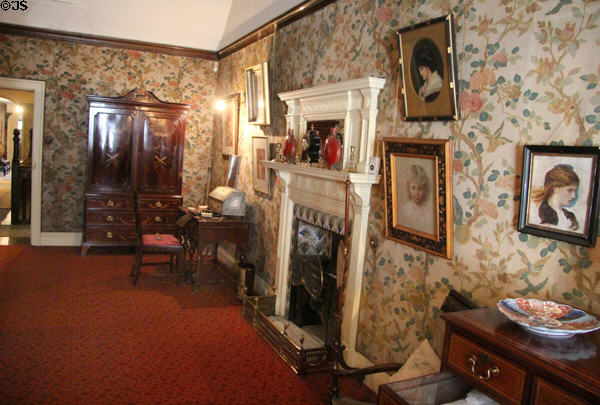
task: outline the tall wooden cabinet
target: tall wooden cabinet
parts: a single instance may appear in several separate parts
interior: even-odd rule
[[[135,244],[135,222],[133,206],[134,190],[138,193],[141,203],[142,222],[158,230],[174,231],[176,227],[177,209],[182,203],[182,178],[183,154],[186,120],[189,105],[163,102],[149,91],[141,92],[134,90],[121,97],[88,96],[89,112],[87,171],[83,241],[81,253],[83,257],[91,246],[131,246]]]

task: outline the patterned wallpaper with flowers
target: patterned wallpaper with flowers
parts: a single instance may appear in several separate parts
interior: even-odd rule
[[[219,96],[244,91],[243,69],[264,60],[270,61],[274,125],[262,128],[246,125],[244,105],[240,122],[240,152],[244,157],[240,187],[249,193],[256,244],[251,255],[259,259],[258,271],[272,283],[275,271],[276,244],[281,186],[276,182],[271,198],[252,192],[250,167],[251,135],[264,133],[279,143],[285,128],[282,103],[273,95],[279,92],[371,75],[388,79],[379,99],[378,141],[385,136],[451,139],[453,148],[454,256],[450,261],[384,238],[384,189],[376,185],[372,195],[369,234],[380,242],[376,250],[367,252],[360,317],[359,350],[374,361],[404,360],[422,338],[431,338],[439,350],[441,331],[437,320],[439,308],[450,287],[460,290],[480,305],[493,306],[500,298],[521,296],[557,300],[600,315],[600,246],[592,249],[517,232],[523,144],[600,145],[600,60],[597,56],[600,51],[600,1],[524,0],[395,0],[340,0],[282,29],[271,36],[220,61],[217,90]],[[461,120],[446,122],[408,123],[401,120],[398,87],[399,74],[396,32],[399,28],[451,13],[456,17]],[[218,145],[214,148],[213,167],[224,166]],[[217,130],[215,146],[220,143]]]
[[[213,70],[214,62],[207,60],[47,40],[32,39],[20,36],[0,35],[0,76],[44,81],[46,86],[44,120],[42,187],[42,232],[80,232],[83,224],[83,201],[86,171],[88,106],[85,95],[119,96],[134,88],[151,91],[163,101],[192,104],[188,117],[184,153],[183,191],[185,204],[196,204],[204,201],[213,130],[213,106],[216,74]]]

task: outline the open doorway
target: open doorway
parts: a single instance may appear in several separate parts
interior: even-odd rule
[[[0,173],[0,219],[0,244],[21,243],[41,244],[41,159],[43,132],[44,82],[31,80],[0,78],[0,144],[0,154],[2,166]],[[15,145],[13,133],[16,129],[19,133],[19,140]],[[21,190],[18,194],[14,193],[16,188]],[[15,212],[15,207],[19,207],[19,211]],[[7,202],[7,193],[10,197]]]
[[[0,155],[2,171],[0,175],[0,237],[8,244],[30,244],[31,195],[31,166],[32,156],[31,143],[33,132],[34,91],[28,91],[0,88]]]

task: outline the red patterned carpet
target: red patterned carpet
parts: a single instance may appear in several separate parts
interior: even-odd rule
[[[235,299],[232,284],[220,282],[205,283],[196,293],[186,284],[176,285],[169,280],[141,275],[137,286],[132,286],[129,277],[133,255],[92,253],[82,259],[77,248],[43,248],[21,245],[17,246],[0,246],[0,404],[287,404],[325,404],[330,382],[328,374],[312,375],[303,380],[292,372],[242,318],[240,302]],[[375,401],[375,395],[366,387],[353,381],[342,381],[342,392],[356,399]]]

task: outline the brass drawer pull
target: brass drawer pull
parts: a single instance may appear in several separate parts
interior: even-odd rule
[[[106,237],[109,239],[112,239],[114,235],[113,234],[113,233],[109,231],[109,232],[106,233]]]
[[[159,201],[158,200],[155,204],[155,206],[159,208],[162,207],[162,203]]]
[[[108,215],[106,218],[107,222],[112,222],[114,221],[114,217],[112,215]]]
[[[498,376],[500,372],[499,368],[496,366],[487,369],[484,375],[478,373],[475,369],[477,361],[477,357],[474,353],[468,359],[471,364],[471,370],[473,374],[482,380],[487,380],[494,376]],[[488,362],[489,358],[483,353],[479,353],[479,358],[480,362],[484,365]]]
[[[107,205],[107,206],[112,207],[115,205],[115,204],[113,200],[108,200]]]
[[[162,222],[162,218],[159,216],[157,216],[154,218],[155,222],[159,223]]]

